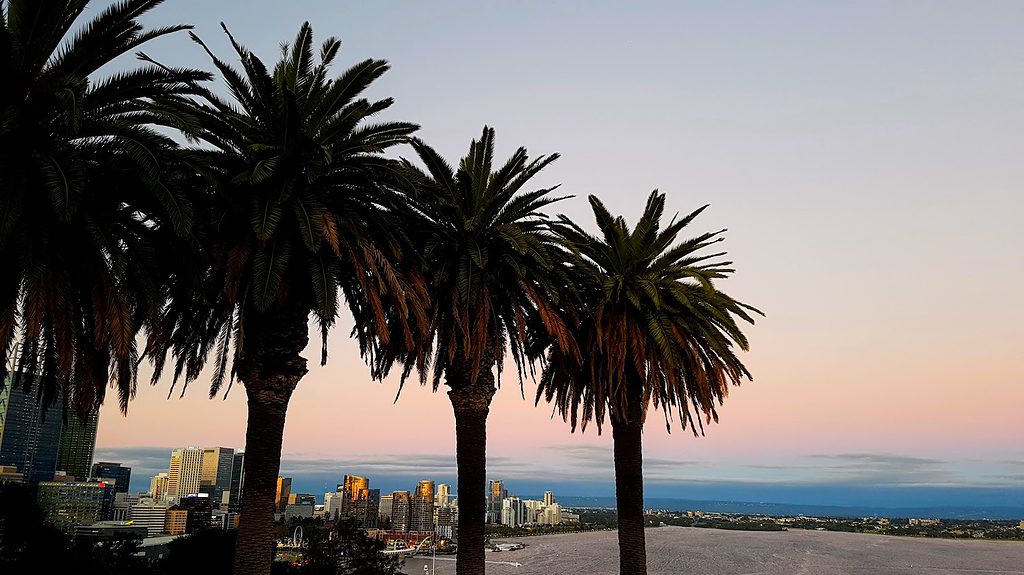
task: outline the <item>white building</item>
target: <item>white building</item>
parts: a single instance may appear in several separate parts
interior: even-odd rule
[[[543,525],[559,525],[562,521],[562,515],[560,506],[557,502],[544,507],[542,511],[538,514],[537,523]]]
[[[169,506],[164,502],[158,502],[150,500],[143,500],[129,509],[128,514],[128,519],[137,525],[147,527],[148,537],[152,537],[160,535],[164,530],[166,512]]]
[[[450,485],[442,483],[437,485],[437,488],[435,496],[435,505],[438,507],[450,507]]]
[[[151,479],[149,494],[150,497],[157,501],[163,501],[166,497],[169,479],[167,473],[159,473]]]
[[[343,492],[326,492],[324,495],[324,512],[326,516],[331,519],[337,519],[342,510]]]
[[[516,496],[504,498],[502,505],[501,521],[503,525],[514,527],[525,524],[526,508],[521,499]]]

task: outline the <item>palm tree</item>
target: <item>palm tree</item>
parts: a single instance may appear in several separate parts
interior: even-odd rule
[[[707,233],[676,243],[677,236],[706,206],[660,229],[666,196],[655,191],[649,196],[643,216],[631,231],[622,217],[613,217],[596,197],[589,196],[601,236],[591,235],[562,215],[556,227],[565,244],[572,267],[578,314],[577,342],[587,351],[582,361],[551,346],[536,397],[553,403],[574,429],[594,419],[600,431],[606,413],[612,425],[621,574],[645,575],[646,561],[643,508],[642,429],[649,407],[662,408],[669,431],[675,411],[683,428],[690,427],[695,435],[704,431],[700,416],[718,422],[715,404],[722,402],[730,384],[751,376],[732,349],[748,350],[748,343],[737,323],[737,318],[753,323],[750,312],[761,313],[718,290],[713,282],[731,275],[730,262],[718,260],[724,253],[704,253],[704,249],[720,241],[724,230]]]
[[[326,337],[338,314],[338,293],[341,289],[356,320],[356,333],[365,356],[372,358],[389,344],[413,343],[411,328],[417,321],[426,329],[426,311],[415,305],[426,286],[410,280],[395,267],[401,255],[397,240],[389,239],[388,207],[394,196],[378,185],[398,163],[381,157],[383,151],[406,140],[417,127],[407,123],[367,123],[368,118],[390,107],[392,99],[369,101],[359,95],[389,68],[383,60],[364,60],[333,79],[328,75],[341,45],[336,38],[326,40],[314,58],[312,28],[306,22],[272,70],[228,34],[242,67],[239,71],[217,57],[193,34],[193,39],[206,50],[226,84],[233,102],[205,89],[200,100],[179,102],[181,109],[199,119],[198,146],[188,150],[185,161],[196,169],[197,203],[204,217],[197,241],[203,257],[184,256],[178,283],[172,287],[164,319],[163,339],[151,343],[157,357],[155,379],[159,378],[169,351],[173,358],[175,382],[195,380],[211,352],[215,362],[211,397],[236,376],[244,385],[248,403],[244,495],[241,502],[235,573],[249,575],[269,572],[273,556],[275,481],[279,472],[285,416],[291,394],[308,369],[302,353],[308,342],[308,320],[312,313],[323,338],[321,362],[327,361]],[[405,336],[398,342],[391,341],[393,334]]]
[[[191,131],[186,118],[170,113],[165,100],[191,93],[193,84],[210,76],[203,72],[146,65],[96,78],[97,71],[153,39],[189,28],[181,25],[144,30],[138,19],[160,4],[160,0],[128,0],[112,5],[75,28],[89,0],[11,0],[0,3],[0,188],[0,354],[0,387],[6,383],[8,366],[14,364],[14,385],[28,388],[38,380],[37,397],[48,407],[61,393],[83,413],[103,403],[108,380],[117,386],[122,411],[134,394],[139,353],[134,342],[142,326],[155,327],[162,300],[160,259],[176,236],[187,233],[193,216],[190,205],[174,185],[174,141],[154,129],[157,125]]]
[[[521,383],[531,359],[540,355],[550,338],[571,356],[576,352],[572,338],[558,312],[556,287],[563,283],[553,255],[558,250],[541,209],[562,198],[551,195],[554,188],[521,191],[533,177],[558,158],[557,153],[529,160],[526,149],[520,147],[499,169],[493,169],[494,130],[485,126],[479,140],[474,140],[457,170],[451,167],[436,151],[418,139],[412,143],[424,169],[405,161],[409,217],[405,225],[419,249],[421,264],[429,286],[431,316],[426,341],[421,347],[433,350],[432,387],[436,391],[444,379],[456,421],[459,513],[457,574],[470,575],[484,573],[484,543],[486,460],[486,421],[507,352],[512,355]],[[421,368],[421,383],[427,382],[427,372]]]

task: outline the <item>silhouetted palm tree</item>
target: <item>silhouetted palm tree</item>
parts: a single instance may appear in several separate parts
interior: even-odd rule
[[[457,574],[464,575],[484,573],[484,543],[486,459],[486,419],[507,352],[517,365],[520,383],[532,358],[540,355],[551,338],[571,355],[577,350],[557,308],[556,287],[564,284],[552,253],[559,251],[541,209],[561,198],[552,195],[553,188],[522,192],[533,177],[559,157],[555,154],[530,160],[525,148],[519,148],[501,168],[493,169],[494,129],[485,127],[479,140],[472,141],[468,154],[454,170],[438,153],[419,139],[412,144],[425,169],[405,161],[410,214],[403,225],[420,251],[421,264],[429,286],[431,315],[425,348],[433,349],[433,387],[436,392],[443,378],[454,410],[456,426],[459,511]],[[423,383],[428,374],[421,369]]]
[[[385,149],[405,141],[417,126],[406,123],[367,123],[368,118],[390,107],[392,99],[369,101],[359,95],[389,68],[383,60],[364,60],[332,79],[328,75],[341,43],[328,38],[314,58],[312,28],[306,23],[272,70],[231,37],[242,70],[238,71],[208,51],[234,101],[205,90],[199,102],[182,102],[182,109],[200,120],[199,146],[189,150],[186,159],[196,170],[197,203],[204,217],[198,242],[204,257],[182,262],[180,280],[172,289],[162,339],[151,344],[159,350],[154,379],[159,378],[168,349],[172,352],[176,380],[193,381],[212,351],[215,367],[211,396],[237,374],[248,396],[244,495],[241,502],[235,573],[247,575],[269,573],[273,554],[274,501],[286,412],[292,392],[307,370],[302,352],[307,345],[310,313],[317,322],[323,339],[322,362],[326,362],[326,337],[338,314],[338,293],[340,288],[356,320],[355,331],[364,354],[373,358],[397,333],[412,345],[411,325],[427,326],[425,310],[405,303],[424,295],[425,284],[415,285],[394,266],[400,254],[397,241],[391,239],[388,206],[393,199],[378,184],[397,164],[380,156]]]
[[[62,390],[82,413],[102,403],[108,381],[116,384],[122,411],[134,394],[138,356],[135,339],[144,324],[154,327],[162,301],[160,258],[176,234],[186,234],[193,216],[191,207],[174,185],[173,141],[153,128],[169,125],[187,132],[193,129],[187,119],[169,112],[165,100],[191,92],[194,82],[209,78],[208,73],[146,65],[96,78],[98,70],[150,40],[188,28],[180,25],[145,30],[137,20],[159,4],[159,0],[126,0],[110,6],[76,28],[75,24],[90,5],[88,0],[11,0],[0,3],[0,174],[0,378],[0,386],[4,385],[11,355],[17,355],[15,384],[31,385],[32,378],[20,379],[20,373],[40,375],[37,392],[48,406]]]
[[[735,345],[746,351],[748,344],[735,319],[754,323],[749,312],[761,313],[717,290],[713,282],[731,274],[730,263],[716,260],[725,253],[704,253],[704,249],[721,240],[721,230],[676,243],[677,236],[706,206],[660,229],[666,196],[655,192],[650,195],[643,216],[631,231],[622,217],[613,217],[595,196],[589,197],[601,235],[596,238],[562,215],[557,228],[565,243],[572,269],[579,321],[576,339],[584,352],[582,361],[552,346],[536,397],[553,403],[574,428],[594,419],[600,429],[606,413],[611,423],[613,435],[621,574],[646,574],[643,504],[642,429],[649,406],[662,409],[669,429],[675,411],[683,427],[690,426],[695,435],[704,431],[699,415],[718,422],[715,403],[723,400],[729,385],[751,376],[732,349]]]

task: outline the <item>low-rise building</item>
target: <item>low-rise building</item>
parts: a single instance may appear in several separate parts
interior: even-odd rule
[[[142,526],[147,529],[147,537],[155,537],[163,533],[165,528],[168,506],[165,502],[150,500],[141,501],[129,509],[128,515],[129,519],[136,525]]]
[[[86,542],[93,543],[131,537],[144,540],[148,533],[146,526],[136,525],[130,521],[102,521],[88,526],[76,526],[74,537],[76,542]]]
[[[186,533],[188,521],[188,510],[179,507],[176,505],[167,509],[165,513],[164,533],[168,535],[181,535]]]
[[[183,497],[179,500],[178,507],[184,509],[188,512],[187,518],[186,533],[193,533],[201,530],[210,528],[212,519],[213,505],[213,500],[207,493],[202,493]]]
[[[295,518],[309,518],[313,517],[314,505],[306,504],[293,503],[286,505],[284,515],[285,521],[289,521]]]

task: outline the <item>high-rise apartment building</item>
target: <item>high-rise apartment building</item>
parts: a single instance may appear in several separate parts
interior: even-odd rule
[[[411,499],[409,491],[396,491],[392,493],[391,531],[406,532],[410,530],[410,510]]]
[[[106,482],[67,482],[50,481],[39,483],[38,501],[47,523],[68,534],[73,534],[76,526],[83,525],[90,525],[99,521],[109,519],[114,501],[114,485]]]
[[[543,497],[543,502],[545,506],[550,506],[555,503],[555,499],[552,491],[545,491]]]
[[[343,498],[342,493],[336,491],[334,492],[326,492],[324,495],[324,510],[326,517],[332,520],[336,519],[341,515]]]
[[[433,527],[435,494],[433,481],[425,480],[419,482],[417,487],[410,501],[410,508],[409,531],[420,532],[433,532]]]
[[[159,473],[151,479],[149,494],[152,499],[159,502],[162,502],[166,500],[169,481],[168,473]]]
[[[53,481],[57,466],[58,453],[63,423],[61,412],[62,396],[58,396],[53,406],[46,409],[36,401],[37,397],[34,392],[26,393],[20,388],[15,391],[12,387],[13,379],[9,374],[0,393],[0,466],[14,466],[26,482],[33,485],[42,481]]]
[[[507,490],[504,486],[502,481],[498,480],[492,480],[489,484],[486,514],[486,521],[489,523],[502,523],[503,503],[504,499],[508,496]]]
[[[545,507],[543,500],[534,500],[524,499],[522,502],[525,508],[524,523],[530,524],[538,522],[538,518]]]
[[[228,511],[232,513],[237,513],[240,508],[241,497],[244,484],[244,460],[245,454],[244,450],[238,450],[234,452],[230,482],[228,505]]]
[[[545,506],[536,519],[537,523],[543,525],[557,525],[561,523],[562,519],[561,508],[558,503],[552,503],[551,505]]]
[[[92,478],[100,478],[113,480],[115,484],[115,491],[119,493],[128,493],[130,488],[131,468],[118,463],[104,462],[99,462],[92,465],[91,470],[88,476]]]
[[[200,493],[204,450],[197,447],[189,447],[172,450],[168,475],[167,499],[172,502],[177,502],[181,497]]]
[[[526,508],[522,501],[519,497],[508,497],[503,500],[502,515],[502,519],[501,524],[514,527],[522,525],[526,523]]]
[[[376,527],[379,514],[380,493],[378,489],[369,489],[369,479],[362,477],[350,475],[345,475],[342,483],[337,486],[342,495],[340,515],[352,517],[364,528]]]
[[[288,504],[291,493],[291,489],[292,479],[278,476],[275,499],[275,503],[277,511],[283,513]]]
[[[211,495],[214,508],[218,508],[224,503],[226,496],[230,498],[231,479],[233,470],[234,456],[234,449],[222,447],[203,448],[203,459],[201,473],[201,483]]]
[[[442,508],[449,507],[451,502],[450,497],[450,485],[443,483],[437,484],[437,491],[435,497],[435,505]]]
[[[457,531],[458,519],[458,512],[457,508],[451,507],[440,507],[436,509],[436,526],[438,535],[443,538],[448,539],[453,539]]]
[[[342,494],[342,506],[341,513],[344,515],[353,515],[354,503],[360,499],[365,497],[369,489],[369,481],[367,478],[353,475],[344,475],[342,483],[338,485],[338,489]]]

